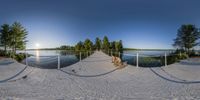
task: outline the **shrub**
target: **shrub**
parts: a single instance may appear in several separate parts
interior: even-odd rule
[[[180,60],[189,58],[189,56],[185,53],[181,53],[183,54],[180,54],[176,57]]]
[[[4,50],[0,50],[0,56],[6,56],[6,52]]]
[[[18,53],[20,54],[15,54],[14,57],[14,59],[20,62],[24,59],[26,58],[26,54],[24,53]]]
[[[189,56],[185,53],[180,53],[182,54],[178,53],[180,54],[174,53],[172,55],[171,53],[168,57],[167,55],[167,65],[172,64],[176,62],[179,62],[181,60],[189,58],[187,57]],[[164,58],[163,61],[164,63]]]

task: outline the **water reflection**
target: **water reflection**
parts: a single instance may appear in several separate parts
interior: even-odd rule
[[[59,50],[34,50],[32,51],[28,51],[28,53],[32,55],[32,56],[28,58],[29,66],[37,67],[41,68],[45,68],[52,69],[57,68],[58,62],[58,55],[60,55],[60,66],[61,68],[64,67],[68,66],[75,63],[79,61],[79,53],[74,52],[76,51]],[[25,59],[24,62],[25,64]],[[82,58],[84,58],[83,56]]]
[[[36,54],[36,62],[37,62],[41,61],[39,60],[40,56],[39,58],[40,54],[40,51],[38,50],[36,50],[35,54],[36,52],[35,56]]]

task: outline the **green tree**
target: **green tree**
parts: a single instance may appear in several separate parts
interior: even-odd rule
[[[197,40],[199,39],[200,33],[199,34],[197,27],[196,29],[195,25],[187,24],[189,25],[182,25],[178,30],[177,36],[174,40],[174,42],[173,46],[178,48],[183,49],[188,52],[189,55],[189,53],[191,48],[192,48],[198,45]]]
[[[85,50],[90,51],[92,50],[93,44],[90,40],[91,39],[86,39],[84,43]]]
[[[77,51],[79,51],[83,49],[83,42],[80,41],[76,44],[75,49]]]
[[[119,42],[119,52],[123,52],[123,44],[121,39]]]
[[[107,36],[104,36],[103,41],[103,45],[102,45],[104,50],[108,51],[110,46],[110,44]]]
[[[95,41],[95,48],[99,51],[101,48],[101,40],[97,37]]]
[[[57,49],[66,50],[73,50],[75,48],[72,46],[67,45],[63,45],[61,46]]]
[[[122,40],[118,41],[113,42],[115,43],[114,46],[115,44],[114,48],[115,46],[115,51],[120,52],[122,53],[123,51],[123,47]]]
[[[114,41],[110,43],[110,49],[114,50],[115,52],[115,45],[116,41]]]
[[[14,22],[11,27],[11,39],[12,37],[11,41],[11,45],[14,53],[16,53],[16,49],[25,49],[26,44],[27,40],[26,40],[28,32],[26,30],[19,22]]]
[[[7,24],[3,24],[1,27],[0,32],[1,34],[0,39],[1,45],[5,46],[4,47],[4,50],[7,51],[7,47],[9,46],[10,42],[10,26]]]

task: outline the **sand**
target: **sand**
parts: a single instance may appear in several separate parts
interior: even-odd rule
[[[192,59],[187,60],[164,67],[146,68],[137,67],[129,65],[122,69],[117,69],[111,62],[111,57],[108,56],[101,52],[95,52],[94,54],[87,58],[73,65],[63,68],[59,70],[55,69],[44,69],[29,67],[26,68],[25,65],[20,64],[16,62],[6,65],[0,65],[0,80],[3,80],[11,76],[24,69],[24,71],[17,77],[19,78],[27,74],[29,75],[25,78],[23,78],[13,81],[0,82],[0,99],[32,100],[36,100],[40,99],[45,100],[139,100],[137,99],[146,100],[189,100],[193,99],[200,100],[200,65],[194,63]]]

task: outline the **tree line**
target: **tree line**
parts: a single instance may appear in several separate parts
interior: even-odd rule
[[[14,22],[12,25],[6,24],[1,25],[0,30],[0,40],[1,46],[5,47],[4,48],[4,51],[7,52],[9,50],[11,50],[11,52],[16,53],[17,48],[18,49],[23,50],[21,49],[25,49],[27,41],[26,39],[28,34],[28,33],[24,27],[23,27],[21,23],[17,22]]]
[[[82,41],[78,42],[75,46],[75,51],[89,51],[96,50],[100,51],[101,50],[108,51],[110,50],[118,52],[123,52],[123,47],[122,40],[116,41],[112,41],[110,42],[107,36],[104,36],[103,40],[102,40],[98,37],[96,37],[95,42],[94,44],[90,39],[86,39],[83,43]]]
[[[177,37],[174,39],[174,43],[173,46],[178,50],[185,51],[189,56],[191,53],[193,49],[194,51],[194,47],[199,46],[200,46],[200,31],[195,25],[189,24],[185,24],[187,25],[183,25],[178,29],[177,33]]]

